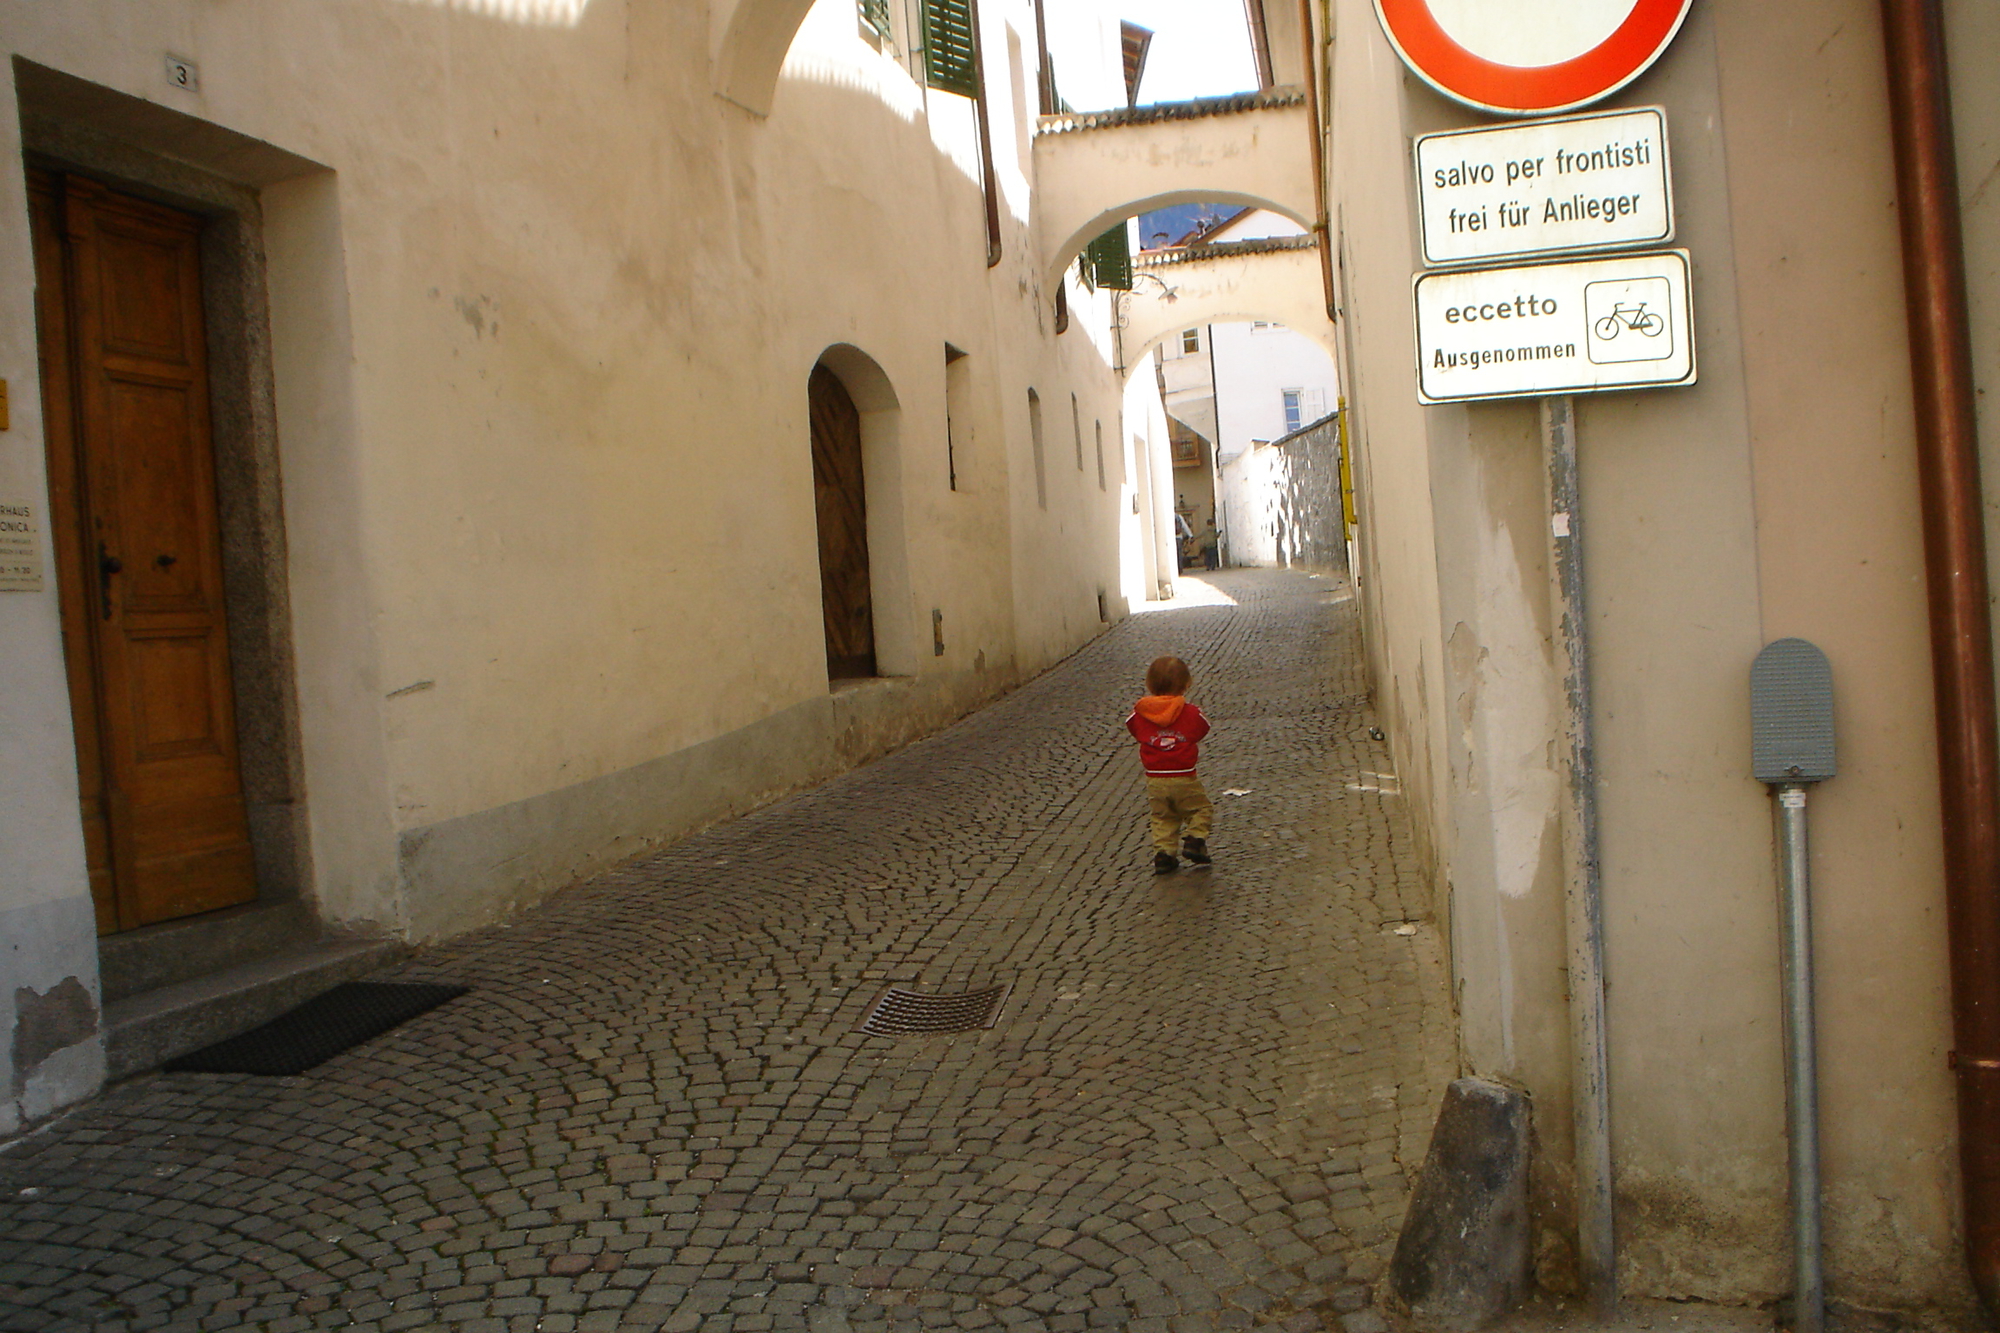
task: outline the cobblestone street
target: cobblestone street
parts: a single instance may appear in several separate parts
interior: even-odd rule
[[[586,882],[508,923],[427,950],[379,978],[458,982],[473,991],[297,1078],[163,1074],[130,1081],[0,1155],[0,1326],[10,1330],[321,1329],[457,1331],[1112,1328],[1178,1333],[1253,1327],[1381,1333],[1371,1297],[1455,1055],[1442,957],[1415,859],[1385,748],[1371,737],[1354,602],[1334,578],[1238,570],[1208,577],[1213,602],[1133,616],[1042,677],[926,742]],[[1121,723],[1154,655],[1184,655],[1215,733],[1203,745],[1203,777],[1217,805],[1213,869],[1153,876],[1138,761]],[[856,1030],[871,999],[889,982],[941,993],[1012,984],[996,1027],[962,1035],[881,1037]]]

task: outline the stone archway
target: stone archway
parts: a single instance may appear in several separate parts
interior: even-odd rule
[[[1221,244],[1177,252],[1157,252],[1136,257],[1134,289],[1124,300],[1121,322],[1121,348],[1128,375],[1156,345],[1180,331],[1197,325],[1259,321],[1277,323],[1315,340],[1337,363],[1339,354],[1332,322],[1326,318],[1317,248],[1310,237],[1300,236]]]
[[[860,489],[845,496],[845,514],[823,514],[820,524],[840,519],[849,526],[830,553],[824,529],[821,538],[822,608],[827,613],[830,675],[835,679],[874,675],[897,676],[914,674],[921,660],[918,624],[912,607],[904,492],[900,398],[882,365],[859,347],[843,343],[827,347],[816,360],[808,379],[816,512],[836,498],[822,495],[824,467],[833,462],[858,475],[849,481]],[[845,579],[844,603],[851,609],[855,597],[866,597],[869,638],[865,652],[850,644],[845,652],[835,652],[833,593],[825,579],[828,554],[845,561],[837,580]],[[822,456],[822,431],[850,410],[852,415],[845,462]],[[832,661],[836,655],[850,659],[841,665]]]
[[[1269,209],[1310,230],[1314,219],[1312,137],[1301,91],[1281,88],[1239,97],[1134,108],[1113,112],[1044,117],[1034,143],[1037,223],[1045,271],[1051,286],[1090,241],[1123,219],[1173,204],[1209,201]]]
[[[758,116],[769,116],[780,71],[797,32],[812,7],[812,0],[715,0],[711,15],[710,55],[715,92]]]

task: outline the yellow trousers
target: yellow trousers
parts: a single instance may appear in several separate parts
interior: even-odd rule
[[[1178,854],[1181,836],[1206,840],[1211,828],[1213,807],[1198,777],[1190,775],[1175,777],[1146,777],[1153,845],[1158,853]]]

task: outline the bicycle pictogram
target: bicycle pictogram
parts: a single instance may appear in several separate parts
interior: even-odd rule
[[[1648,337],[1657,337],[1665,327],[1664,320],[1658,314],[1648,310],[1644,302],[1635,305],[1615,304],[1612,310],[1594,323],[1591,330],[1598,340],[1608,341],[1615,339],[1622,330],[1629,329]]]

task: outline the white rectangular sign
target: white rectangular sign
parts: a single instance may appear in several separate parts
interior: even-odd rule
[[[1687,252],[1675,251],[1500,268],[1444,270],[1418,275],[1415,286],[1419,397],[1427,403],[1691,384],[1696,379]]]
[[[1660,245],[1673,239],[1674,223],[1664,110],[1641,108],[1426,135],[1417,139],[1415,150],[1425,262],[1447,264],[1588,250]]]
[[[38,523],[32,505],[24,498],[0,495],[0,591],[42,591],[44,586],[44,570]]]

